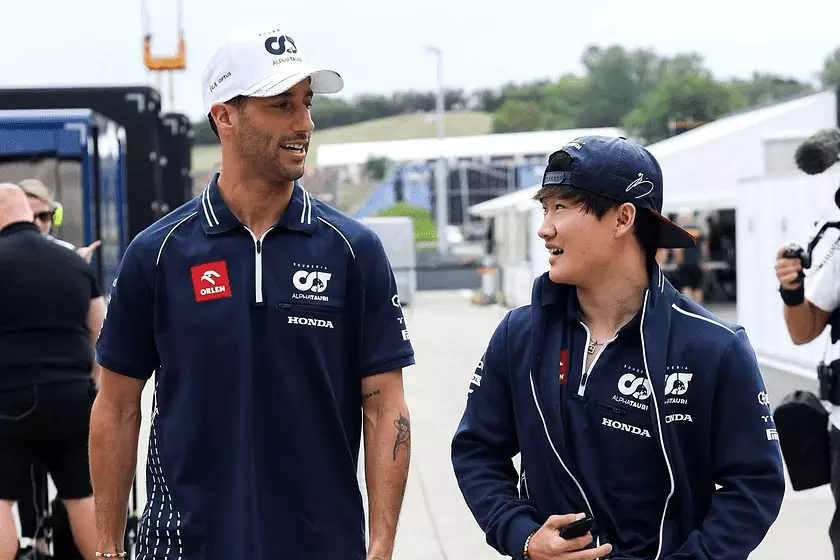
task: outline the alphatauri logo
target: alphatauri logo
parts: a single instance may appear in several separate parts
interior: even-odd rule
[[[610,427],[614,429],[630,433],[637,436],[641,436],[649,438],[651,437],[649,430],[629,424],[603,417],[602,418],[602,425]]]
[[[203,302],[223,298],[231,297],[231,291],[227,268],[225,261],[217,261],[191,267],[191,274],[196,301],[200,303]]]
[[[688,390],[689,384],[693,376],[693,373],[678,372],[677,373],[667,374],[665,382],[665,395],[684,395]]]
[[[618,383],[618,389],[624,396],[631,396],[641,401],[648,399],[652,391],[650,383],[647,378],[641,375],[638,376],[633,373],[628,373],[621,376]]]
[[[296,45],[293,39],[286,35],[281,35],[279,36],[273,36],[266,38],[264,44],[266,51],[273,55],[282,55],[286,53],[293,54],[298,52]]]
[[[298,325],[334,329],[333,321],[327,320],[302,317],[288,316],[288,324],[293,324]]]
[[[316,271],[308,271],[302,270],[295,273],[293,277],[294,286],[301,291],[310,291],[316,293],[320,293],[326,290],[328,282],[331,277],[331,273]]]
[[[332,276],[327,270],[325,266],[319,265],[308,265],[293,263],[297,266],[301,267],[301,270],[297,270],[292,277],[292,281],[294,286],[298,292],[292,295],[292,299],[300,299],[329,302],[329,297],[323,294],[327,289],[328,283]]]

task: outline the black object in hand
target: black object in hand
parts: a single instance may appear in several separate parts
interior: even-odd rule
[[[559,530],[560,535],[564,540],[569,540],[584,536],[588,532],[591,530],[594,520],[590,516],[583,519],[577,520]]]
[[[799,272],[798,279],[801,282],[804,278],[804,270],[811,268],[811,254],[798,245],[793,245],[784,251],[783,256],[784,258],[797,259],[801,262],[802,268]]]

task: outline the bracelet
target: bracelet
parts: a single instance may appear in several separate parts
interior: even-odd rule
[[[528,552],[529,544],[532,538],[537,531],[536,530],[532,532],[531,532],[527,538],[526,539],[523,549],[523,560],[531,560],[529,555]]]
[[[128,554],[124,551],[122,552],[106,553],[96,551],[94,555],[98,558],[125,558]]]
[[[801,284],[797,289],[791,290],[786,289],[780,286],[779,289],[780,294],[783,301],[787,306],[796,306],[802,304],[804,301],[804,285]]]

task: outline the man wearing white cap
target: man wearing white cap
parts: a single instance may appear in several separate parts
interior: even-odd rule
[[[222,145],[222,167],[198,198],[159,220],[132,240],[120,265],[97,348],[97,359],[102,368],[100,388],[91,416],[91,467],[99,530],[99,557],[121,557],[126,507],[136,458],[141,393],[146,382],[156,371],[146,482],[148,499],[139,529],[137,558],[206,560],[301,558],[391,560],[410,457],[410,422],[402,386],[402,368],[415,363],[393,275],[380,240],[371,230],[312,197],[299,183],[313,127],[309,109],[314,94],[340,92],[344,83],[337,73],[308,65],[297,42],[282,30],[269,27],[237,34],[223,43],[212,57],[203,76],[204,107]],[[370,543],[366,547],[364,509],[356,474],[364,424],[365,470],[369,500]]]

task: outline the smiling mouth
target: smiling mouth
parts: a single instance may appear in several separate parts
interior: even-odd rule
[[[294,153],[301,154],[305,152],[305,146],[301,145],[291,144],[281,145],[281,148]]]

